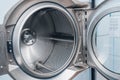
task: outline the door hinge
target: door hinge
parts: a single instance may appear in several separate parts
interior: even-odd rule
[[[87,67],[87,66],[84,60],[83,54],[80,52],[76,55],[74,62],[73,63],[75,67],[80,67],[84,68]]]
[[[13,50],[12,41],[7,41],[7,49],[8,53],[13,53]]]

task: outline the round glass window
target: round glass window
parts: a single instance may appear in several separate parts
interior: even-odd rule
[[[116,73],[120,73],[120,12],[112,12],[114,13],[110,13],[103,17],[97,24],[95,30],[94,28],[92,43],[93,41],[94,47],[93,45],[94,52],[97,54],[95,54],[99,61],[103,66],[111,71]]]

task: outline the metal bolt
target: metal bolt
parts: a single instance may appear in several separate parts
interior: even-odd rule
[[[0,66],[1,69],[3,69],[3,66]]]
[[[9,33],[10,33],[10,31],[6,31]]]
[[[10,59],[9,62],[12,63],[13,61],[14,60]]]

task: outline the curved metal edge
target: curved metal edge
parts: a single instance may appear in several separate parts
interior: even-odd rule
[[[6,15],[5,13],[5,19],[4,17],[3,25],[7,25],[6,24],[10,16],[14,11],[16,7],[24,1],[25,0],[20,0],[14,5],[13,6],[7,13]]]
[[[16,23],[16,19],[17,21],[20,15],[15,15],[15,13],[19,13],[17,12],[21,11],[20,14],[23,14],[21,13],[31,5],[35,4],[39,2],[45,1],[49,1],[50,0],[33,0],[35,1],[29,0],[20,0],[20,2],[19,2],[14,6],[13,6],[12,10],[11,8],[5,18],[4,22],[5,28],[6,26],[8,33],[10,29],[11,32],[13,30],[8,28],[8,27],[12,27],[12,29],[15,25]],[[62,0],[64,1],[59,0],[55,1],[56,0],[51,0],[51,1],[56,2],[57,2],[57,3],[62,5],[63,3],[63,6],[67,6],[72,4],[73,3],[68,0]],[[69,9],[68,11],[70,11],[70,12],[76,23],[76,24],[78,24],[76,19],[75,17],[75,13],[74,15],[73,10]],[[79,44],[77,53],[79,53],[79,50],[81,46],[80,42],[81,44],[81,39],[79,35]],[[87,68],[83,69],[83,67],[81,71],[81,69],[77,69],[79,70],[79,72],[86,69]],[[73,64],[73,62],[70,62],[72,63],[68,66],[72,66]],[[9,37],[12,36],[12,35],[7,34]],[[15,75],[17,74],[13,75],[11,76],[13,77],[17,76]],[[10,76],[11,75],[11,71],[9,71]],[[77,25],[77,28],[80,28],[79,27],[79,25]],[[78,30],[78,35],[80,31],[79,30],[79,29]],[[64,71],[61,73],[59,74],[62,74],[64,73]],[[75,73],[78,73],[78,71],[75,71]],[[74,61],[75,56],[73,59]],[[22,72],[23,74],[25,73],[23,72]],[[19,76],[22,77],[22,76],[23,75]],[[27,7],[25,6],[28,5]],[[23,6],[22,8],[20,7]],[[24,75],[27,76],[29,75]],[[73,77],[72,74],[71,76]],[[12,32],[10,33],[12,34]],[[59,76],[58,74],[57,76]],[[12,18],[14,19],[11,19]]]
[[[112,79],[119,80],[120,79],[120,75],[112,72],[113,71],[111,71],[107,69],[100,63],[96,57],[94,52],[93,49],[94,47],[92,43],[92,39],[93,37],[92,36],[95,28],[98,22],[106,15],[112,12],[120,11],[120,5],[119,7],[120,3],[116,2],[117,1],[119,0],[113,0],[115,1],[111,0],[109,1],[108,1],[105,3],[100,7],[92,13],[91,17],[92,16],[89,20],[87,25],[88,25],[87,40],[86,39],[87,43],[88,52],[89,50],[87,61],[88,59],[88,65],[97,69],[102,75],[111,80]],[[114,5],[111,5],[112,4]]]
[[[79,42],[80,40],[78,38],[76,42]],[[78,36],[78,31],[76,33]],[[75,26],[78,28],[76,24]],[[76,51],[79,50],[78,48]],[[68,13],[69,13],[69,12],[68,11]],[[73,20],[73,22],[74,22],[74,21]],[[77,30],[77,29],[76,28],[76,30]],[[77,36],[76,35],[76,37],[77,37]],[[77,45],[78,45],[78,44],[77,43]],[[14,76],[15,76],[15,75],[14,74]]]
[[[14,70],[10,71],[10,75],[14,80],[73,80],[80,73],[84,71],[83,69],[79,70],[78,69],[70,69],[70,68],[65,70],[62,73],[52,78],[49,78],[49,79],[38,79],[28,75],[21,70],[20,68],[16,68],[16,69],[14,69]],[[19,74],[17,74],[18,72]],[[16,74],[17,74],[17,75]],[[16,75],[16,76],[15,75]]]
[[[10,9],[6,15],[3,23],[5,26],[6,27],[10,25],[12,25],[16,24],[16,23],[18,19],[21,15],[23,13],[24,13],[25,10],[29,8],[29,7],[33,5],[41,2],[45,2],[49,1],[54,2],[60,4],[65,7],[70,5],[73,4],[71,0],[62,0],[64,1],[58,0],[21,0],[17,3]]]
[[[40,78],[38,77],[44,78],[53,76],[60,73],[61,71],[62,70],[67,67],[66,65],[70,64],[71,61],[76,51],[76,48],[78,40],[76,36],[77,36],[77,30],[75,29],[74,28],[75,32],[74,30],[75,34],[75,41],[73,51],[70,57],[63,67],[58,70],[55,72],[45,73],[47,74],[43,75],[41,73],[41,75],[37,73],[35,73],[31,70],[29,68],[25,63],[22,58],[21,52],[19,51],[20,47],[19,42],[20,38],[19,40],[20,36],[17,35],[20,35],[22,28],[22,27],[26,21],[29,17],[31,15],[38,10],[39,10],[43,8],[49,7],[54,8],[61,11],[62,12],[70,19],[71,23],[75,28],[77,26],[72,22],[74,22],[73,20],[67,11],[63,8],[61,7],[63,6],[57,5],[59,4],[48,2],[44,2],[46,3],[41,3],[37,5],[37,4],[33,6],[24,13],[18,21],[16,25],[18,27],[15,27],[13,37],[13,43],[14,41],[13,46],[15,58],[16,59],[18,64],[22,66],[20,66],[22,69],[23,70],[28,73],[28,74],[32,76],[36,77]],[[15,37],[18,36],[17,38]]]

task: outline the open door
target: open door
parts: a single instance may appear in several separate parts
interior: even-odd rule
[[[88,24],[87,37],[86,41],[87,43],[88,55],[88,59],[87,61],[89,66],[96,68],[102,75],[111,80],[120,80],[120,1],[118,0],[107,0],[107,1],[100,6],[100,7],[93,11],[93,12],[90,18],[89,19]]]

